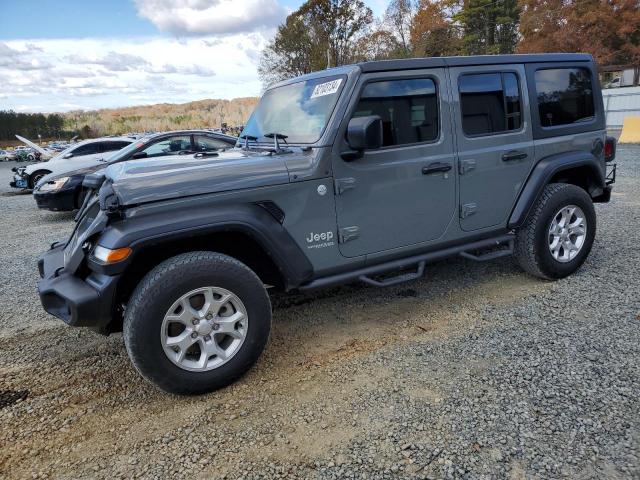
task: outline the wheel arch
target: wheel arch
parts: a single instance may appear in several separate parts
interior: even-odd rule
[[[176,255],[192,251],[213,251],[231,256],[244,263],[256,273],[264,283],[286,290],[294,288],[312,276],[313,270],[312,265],[279,221],[263,207],[254,204],[205,209],[201,208],[182,212],[178,218],[168,213],[128,218],[126,222],[116,222],[101,235],[98,243],[107,248],[117,248],[129,246],[133,249],[133,255],[126,263],[104,273],[121,275],[118,287],[119,300],[127,298],[144,275],[161,262]],[[92,268],[100,270],[101,266],[93,264]]]
[[[39,174],[45,174],[42,176],[50,175],[52,172],[50,170],[44,169],[38,169],[33,171],[33,172],[29,174],[29,180],[28,180],[30,188],[34,188],[35,186],[34,182],[33,181],[35,177]]]
[[[603,193],[605,186],[605,179],[603,162],[589,152],[581,151],[575,151],[545,157],[538,162],[530,174],[512,211],[508,224],[508,228],[518,228],[524,223],[531,209],[544,190],[545,186],[551,183],[566,183],[575,185],[585,190],[593,200]]]

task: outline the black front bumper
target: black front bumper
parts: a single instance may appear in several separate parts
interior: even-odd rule
[[[42,305],[47,312],[59,318],[69,325],[88,327],[104,331],[113,319],[115,310],[115,295],[116,287],[119,277],[99,274],[92,272],[84,279],[64,271],[63,244],[58,244],[42,256],[38,262],[39,273],[42,278],[38,283],[38,289]]]
[[[38,208],[54,211],[70,211],[76,209],[76,192],[72,189],[64,189],[59,191],[47,192],[35,191],[33,195]]]

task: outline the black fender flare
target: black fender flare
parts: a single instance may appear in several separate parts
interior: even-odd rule
[[[531,209],[541,194],[544,188],[555,175],[563,171],[581,167],[587,167],[591,173],[595,184],[600,188],[605,189],[604,163],[591,153],[584,151],[572,151],[553,155],[543,158],[535,165],[528,178],[512,211],[508,224],[508,228],[518,228],[524,223]]]
[[[130,262],[134,260],[135,254],[146,246],[220,232],[232,232],[245,234],[257,242],[271,258],[284,277],[287,289],[294,288],[313,276],[313,266],[281,223],[263,207],[257,204],[228,204],[213,207],[207,206],[161,212],[145,215],[131,215],[124,220],[115,221],[102,232],[98,242],[101,246],[111,249],[130,247],[134,250],[131,258],[112,266],[117,268],[103,273],[114,274],[122,273]],[[99,270],[99,265],[91,265]]]

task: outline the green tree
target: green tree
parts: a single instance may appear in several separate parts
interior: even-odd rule
[[[462,52],[469,55],[482,54],[506,54],[514,52],[518,39],[518,31],[519,19],[521,10],[517,0],[463,0],[458,2],[459,10],[453,17],[454,21],[460,26],[462,35]]]
[[[258,72],[265,87],[273,83],[290,77],[352,62],[354,58],[354,50],[357,43],[368,31],[373,21],[372,10],[361,0],[308,0],[297,10],[288,16],[284,24],[279,26],[275,37],[262,52]]]

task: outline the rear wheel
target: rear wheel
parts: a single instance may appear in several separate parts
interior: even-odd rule
[[[516,233],[515,249],[514,254],[521,267],[530,274],[547,279],[556,279],[563,278],[573,273],[582,265],[589,254],[595,237],[596,227],[596,219],[595,210],[590,196],[582,189],[574,185],[566,184],[548,184],[534,206],[525,223]]]
[[[212,252],[191,252],[174,257],[162,263],[148,274],[135,289],[126,310],[123,330],[126,348],[135,367],[143,377],[168,392],[180,394],[195,394],[206,393],[228,385],[245,373],[258,359],[267,342],[271,321],[271,309],[269,299],[263,284],[253,271],[232,257]]]

